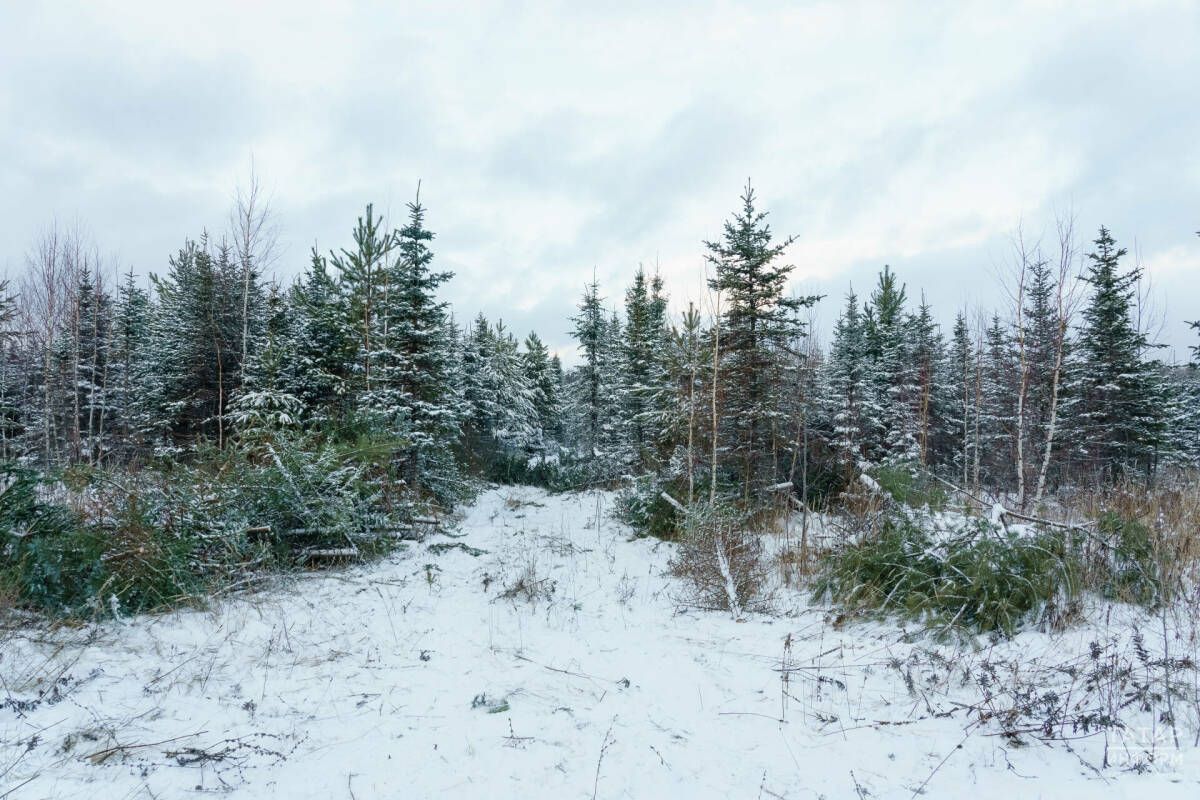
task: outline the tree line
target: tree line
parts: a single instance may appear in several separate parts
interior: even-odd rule
[[[703,243],[708,274],[705,302],[672,314],[662,277],[639,266],[618,302],[609,305],[595,279],[586,285],[571,321],[581,360],[568,370],[535,332],[521,339],[500,320],[459,320],[438,294],[452,273],[437,267],[419,193],[397,227],[367,206],[341,250],[312,253],[303,275],[288,286],[267,278],[274,256],[271,217],[256,187],[237,199],[226,234],[187,239],[146,289],[129,272],[118,278],[79,229],[55,225],[30,250],[24,274],[3,288],[0,312],[0,459],[51,473],[74,467],[125,470],[194,458],[201,449],[255,448],[296,431],[342,441],[384,441],[386,470],[412,494],[451,506],[477,477],[571,487],[638,482],[648,503],[733,499],[749,506],[787,490],[806,503],[844,490],[858,475],[881,465],[927,470],[972,491],[1006,493],[1025,506],[1063,487],[1155,478],[1200,459],[1200,344],[1190,365],[1164,364],[1154,338],[1141,270],[1105,227],[1082,247],[1070,220],[1059,221],[1052,248],[1015,237],[1010,267],[1000,278],[1007,303],[989,312],[961,310],[947,335],[923,295],[912,297],[899,276],[885,265],[867,297],[846,293],[827,348],[811,332],[812,311],[822,297],[789,294],[788,238],[775,236],[749,184],[718,238]]]

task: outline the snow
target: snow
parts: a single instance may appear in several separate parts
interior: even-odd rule
[[[596,492],[553,495],[536,489],[507,487],[487,491],[466,509],[457,529],[419,543],[381,563],[282,579],[256,593],[227,597],[209,608],[93,625],[0,632],[0,798],[188,798],[215,792],[236,798],[510,797],[541,798],[912,797],[919,790],[932,797],[1195,797],[1200,789],[1200,764],[1190,742],[1170,753],[1156,728],[1160,756],[1145,775],[1125,771],[1133,758],[1112,739],[1114,767],[1100,768],[1104,737],[1080,735],[1069,743],[1015,745],[963,706],[978,701],[979,689],[963,677],[981,661],[1054,665],[1105,633],[1092,625],[1055,636],[1029,631],[1010,641],[939,644],[889,623],[832,624],[827,608],[808,605],[803,591],[779,587],[779,613],[735,620],[725,613],[680,610],[675,580],[665,571],[673,545],[637,538],[609,516],[614,496]]]

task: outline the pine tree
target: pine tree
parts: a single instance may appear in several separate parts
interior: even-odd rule
[[[359,405],[367,410],[378,410],[388,404],[386,400],[367,396],[373,389],[372,372],[376,354],[382,344],[379,340],[382,329],[386,328],[386,318],[380,321],[380,307],[386,284],[386,260],[394,246],[394,236],[383,231],[383,220],[374,216],[372,204],[367,204],[365,216],[359,217],[353,233],[355,248],[331,255],[331,262],[339,274],[339,287],[343,300],[343,321],[353,345],[349,390],[357,398]]]
[[[706,241],[706,260],[715,270],[708,287],[722,295],[725,304],[719,374],[724,399],[723,420],[727,431],[721,434],[747,501],[753,490],[774,482],[776,467],[767,457],[772,452],[771,433],[781,423],[786,424],[787,415],[773,404],[785,364],[782,356],[805,331],[798,315],[799,310],[815,303],[819,297],[788,297],[783,293],[793,266],[778,263],[783,252],[794,240],[793,236],[775,244],[764,212],[756,210],[754,191],[748,183],[741,199],[742,209],[726,222],[721,242]]]
[[[905,312],[906,290],[905,285],[898,285],[895,274],[885,264],[877,285],[863,311],[864,344],[866,357],[870,365],[869,383],[878,412],[877,430],[868,435],[869,448],[866,453],[871,460],[916,462],[919,458],[918,425],[913,410],[920,393],[912,360],[909,319]]]
[[[562,438],[561,375],[561,364],[555,367],[556,359],[552,360],[547,347],[534,331],[525,338],[522,365],[526,382],[529,386],[536,420],[538,448],[549,453],[557,448]]]
[[[873,422],[878,419],[878,406],[868,380],[870,368],[867,352],[866,333],[856,294],[851,290],[847,295],[845,308],[836,322],[829,357],[825,366],[828,391],[828,415],[832,424],[831,443],[848,481],[865,461],[864,450]]]
[[[441,498],[448,500],[456,490],[458,481],[457,466],[450,456],[457,446],[459,434],[451,377],[447,369],[454,342],[448,335],[448,304],[437,299],[438,288],[452,277],[452,272],[432,270],[433,255],[428,244],[435,236],[424,227],[425,210],[418,199],[408,205],[409,222],[394,235],[398,256],[392,268],[385,298],[387,325],[382,338],[391,358],[391,373],[380,377],[380,383],[388,385],[401,405],[408,442],[402,458],[401,470],[409,485],[421,490],[428,489]]]
[[[575,379],[574,405],[578,432],[576,439],[584,459],[594,466],[601,453],[602,430],[605,420],[605,384],[612,376],[603,374],[606,345],[606,322],[597,282],[594,280],[586,286],[578,307],[578,313],[572,320],[574,327],[572,332],[578,343],[584,360],[576,370]]]
[[[295,364],[295,333],[292,328],[293,317],[278,286],[272,286],[267,297],[265,328],[261,341],[250,354],[240,389],[230,406],[231,421],[247,441],[254,442],[270,437],[278,431],[296,427],[300,424],[303,405],[302,401],[288,389],[295,382],[289,379],[289,367]]]
[[[153,360],[151,356],[151,302],[147,292],[135,284],[132,268],[119,288],[114,312],[109,384],[114,412],[113,431],[120,459],[126,461],[149,451],[153,410],[158,404],[152,379]]]
[[[1151,471],[1161,445],[1164,425],[1160,383],[1155,376],[1156,366],[1144,358],[1152,345],[1134,322],[1134,301],[1142,270],[1137,265],[1122,273],[1119,262],[1127,250],[1118,247],[1107,229],[1101,226],[1085,277],[1092,290],[1079,334],[1079,355],[1075,380],[1078,403],[1075,423],[1083,469],[1093,475],[1116,476],[1131,468],[1144,472]]]
[[[667,376],[664,362],[667,327],[666,322],[666,299],[662,292],[662,279],[657,275],[648,279],[640,265],[633,282],[625,294],[625,323],[622,346],[625,369],[624,381],[627,387],[624,417],[627,421],[632,467],[639,472],[654,469],[658,462],[667,393]]]

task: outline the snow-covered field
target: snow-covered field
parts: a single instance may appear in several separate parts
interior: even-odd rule
[[[1101,769],[1106,737],[1080,734],[1068,743],[1012,742],[978,714],[980,687],[970,678],[981,664],[1054,664],[1082,652],[1103,632],[1093,627],[1054,637],[1032,632],[972,651],[907,635],[898,624],[830,625],[828,609],[809,606],[803,593],[781,590],[778,615],[735,621],[726,614],[679,610],[675,580],[665,573],[672,545],[637,539],[609,516],[613,496],[596,493],[558,495],[512,487],[487,491],[470,507],[452,535],[435,535],[380,564],[302,575],[261,591],[220,600],[210,609],[51,631],[22,630],[0,642],[0,798],[175,798],[222,794],[243,798],[520,797],[524,798],[957,797],[1200,797],[1200,757],[1189,739],[1176,751],[1165,728],[1140,728],[1108,736],[1110,768]],[[1158,757],[1141,775],[1129,770],[1152,744]]]

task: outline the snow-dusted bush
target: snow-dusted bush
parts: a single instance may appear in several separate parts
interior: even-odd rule
[[[652,473],[636,477],[632,486],[625,489],[617,496],[617,517],[640,534],[667,539],[674,538],[682,516],[677,503],[673,503],[663,495],[676,490],[671,483]]]
[[[934,531],[929,516],[896,512],[886,516],[878,532],[850,542],[826,557],[822,572],[814,587],[817,598],[828,597],[848,608],[901,614],[937,626],[959,625],[980,630],[1014,631],[1021,623],[1067,606],[1079,591],[1080,564],[1063,531],[1010,533],[982,519],[964,519],[956,532]]]
[[[680,599],[684,604],[700,608],[729,611],[738,617],[745,611],[765,611],[770,605],[769,579],[767,562],[759,535],[750,528],[748,515],[733,505],[719,504],[694,504],[686,509],[679,531],[679,547],[671,563],[672,574],[682,579],[685,589]]]

